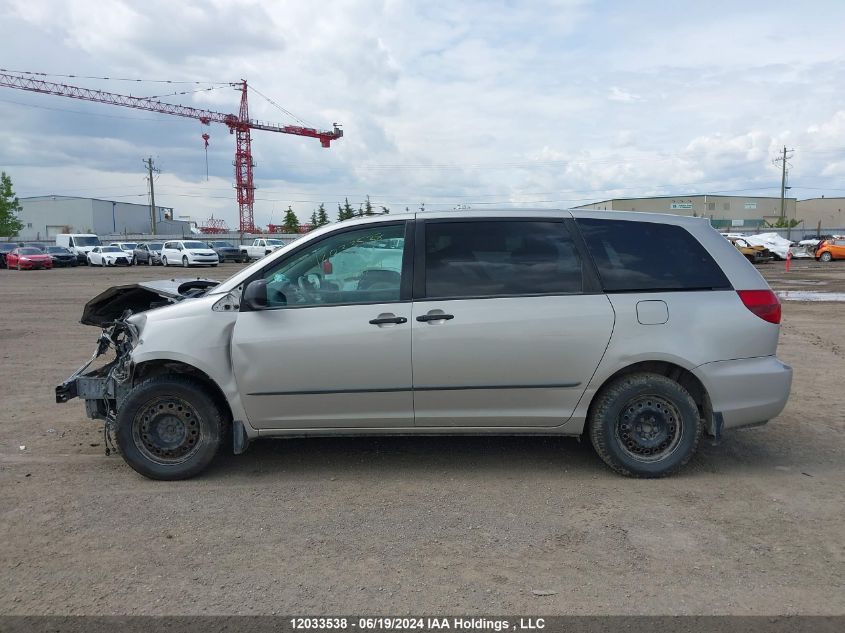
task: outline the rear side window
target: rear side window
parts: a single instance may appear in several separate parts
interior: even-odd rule
[[[559,222],[517,221],[425,222],[425,297],[430,298],[451,298],[545,294],[582,293],[582,263],[566,226]]]
[[[675,225],[633,221],[588,219],[578,219],[577,223],[593,257],[606,292],[655,291],[717,289],[730,289],[731,285],[722,271],[704,247],[683,227]]]

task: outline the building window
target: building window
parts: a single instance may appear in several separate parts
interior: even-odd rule
[[[33,224],[32,226],[32,223],[27,223],[27,228],[32,228]]]

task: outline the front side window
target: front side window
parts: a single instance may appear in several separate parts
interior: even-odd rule
[[[386,303],[400,301],[405,224],[374,224],[354,230],[337,233],[326,237],[290,256],[265,271],[268,302],[270,306],[307,306],[361,303]]]
[[[581,293],[583,288],[582,262],[566,226],[562,222],[546,221],[492,221],[427,222],[425,226],[425,298],[451,298]]]
[[[614,292],[731,289],[730,282],[702,244],[683,227],[669,224],[620,220],[577,219],[578,225],[596,264],[605,291]]]

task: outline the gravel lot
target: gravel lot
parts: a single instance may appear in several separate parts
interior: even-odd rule
[[[112,284],[181,275],[181,271],[143,268],[109,270],[83,268],[25,272],[0,270],[0,421],[0,614],[269,614],[384,613],[845,614],[845,526],[845,302],[785,302],[780,356],[795,367],[793,393],[785,413],[765,427],[729,433],[720,447],[707,442],[688,468],[672,479],[653,481],[625,480],[611,473],[585,444],[572,439],[510,438],[295,439],[255,443],[244,456],[222,456],[202,478],[184,482],[153,482],[140,477],[117,456],[104,457],[100,424],[86,419],[81,401],[55,405],[52,389],[91,355],[98,330],[77,323],[85,301]],[[760,267],[776,289],[845,291],[845,264],[796,261],[787,275],[781,262]],[[225,265],[198,273],[225,279],[238,265]]]

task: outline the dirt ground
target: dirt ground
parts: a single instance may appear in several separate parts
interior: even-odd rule
[[[510,438],[295,439],[255,443],[244,456],[222,456],[204,476],[187,482],[153,482],[140,477],[117,456],[105,457],[100,423],[86,419],[81,401],[55,405],[53,388],[91,355],[98,330],[78,324],[84,302],[112,284],[173,276],[175,271],[141,267],[134,269],[76,269],[24,272],[0,270],[0,575],[0,614],[435,614],[439,613],[646,614],[845,614],[845,302],[785,302],[780,356],[795,368],[793,392],[785,413],[764,427],[730,432],[719,447],[707,442],[681,475],[658,481],[626,480],[611,473],[585,444],[572,439]],[[787,275],[781,262],[760,266],[775,288],[845,292],[845,264],[796,261]],[[224,279],[237,265],[200,272]]]

